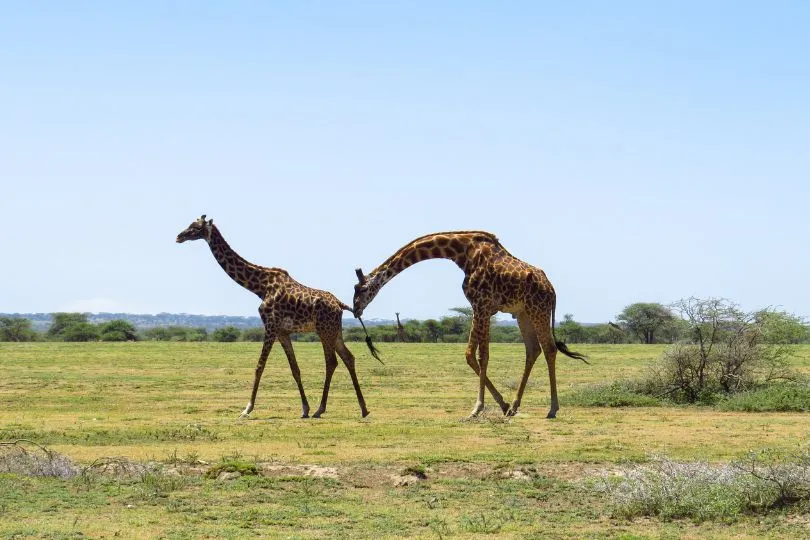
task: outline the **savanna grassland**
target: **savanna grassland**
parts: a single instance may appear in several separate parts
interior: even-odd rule
[[[478,380],[464,360],[463,344],[383,344],[384,366],[378,363],[358,344],[349,344],[357,356],[358,374],[371,415],[363,420],[347,372],[341,365],[333,380],[328,409],[322,419],[301,419],[299,397],[280,346],[273,349],[251,419],[237,418],[247,401],[260,345],[255,343],[0,343],[0,441],[26,439],[70,458],[77,472],[72,478],[50,478],[19,474],[0,474],[0,536],[5,537],[291,537],[557,537],[694,537],[800,537],[810,535],[810,516],[794,508],[721,520],[626,519],[615,515],[606,496],[592,487],[594,480],[660,454],[675,460],[727,463],[754,449],[794,450],[810,440],[808,413],[724,413],[710,407],[673,406],[626,408],[577,407],[566,399],[582,386],[641,375],[663,350],[663,345],[573,346],[590,357],[592,365],[558,356],[561,409],[556,420],[545,419],[549,401],[547,373],[542,359],[536,364],[519,415],[507,421],[492,409],[474,421],[465,418],[474,403]],[[512,397],[523,367],[523,345],[492,344],[489,375],[505,396]],[[295,347],[312,410],[320,400],[324,363],[319,344],[297,343]],[[810,346],[799,347],[791,363],[799,372],[810,373]]]

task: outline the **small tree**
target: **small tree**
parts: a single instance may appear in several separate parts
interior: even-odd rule
[[[76,325],[88,324],[87,314],[81,313],[70,313],[60,312],[52,314],[52,322],[46,333],[49,338],[56,339],[64,339],[64,335],[67,329]],[[70,334],[76,336],[82,332],[74,331]]]
[[[219,342],[234,342],[238,340],[241,334],[240,330],[233,326],[227,326],[220,328],[216,329],[212,334],[212,340]]]
[[[585,336],[586,334],[583,326],[575,321],[572,314],[568,313],[563,316],[563,321],[559,323],[556,332],[559,338],[564,342],[577,343],[581,343],[585,341]]]
[[[265,331],[263,327],[252,327],[244,330],[242,334],[242,340],[252,342],[260,342],[264,341]]]
[[[443,331],[441,326],[437,320],[433,319],[429,319],[424,322],[424,329],[426,341],[431,342],[438,342],[443,335]]]
[[[36,338],[36,332],[33,330],[31,320],[17,317],[0,317],[0,341],[19,342],[34,341]]]
[[[677,401],[696,402],[713,402],[719,394],[731,394],[749,389],[759,383],[792,376],[786,362],[787,349],[767,346],[764,342],[761,324],[753,314],[745,313],[735,304],[725,299],[715,298],[704,299],[688,298],[676,302],[673,306],[687,322],[690,342],[680,343],[666,350],[649,381],[652,386],[657,387],[654,393],[670,396]]]
[[[649,344],[656,343],[656,333],[660,330],[668,323],[672,321],[674,317],[671,310],[659,303],[636,303],[628,306],[617,316],[617,320],[630,332],[636,335],[642,343]]]
[[[784,311],[778,311],[768,309],[757,312],[755,315],[757,321],[762,327],[764,342],[771,344],[796,344],[806,342],[810,336],[810,332],[806,323],[802,318]]]
[[[116,319],[103,324],[99,327],[100,337],[102,341],[135,341],[137,338],[137,331],[133,324],[128,321],[121,319]]]
[[[97,341],[99,338],[99,330],[98,326],[85,322],[72,324],[64,328],[59,335],[62,340],[68,342],[78,342]]]

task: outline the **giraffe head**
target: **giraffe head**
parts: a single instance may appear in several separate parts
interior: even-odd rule
[[[206,215],[202,215],[201,217],[190,224],[186,229],[179,233],[176,239],[177,244],[187,241],[202,239],[209,240],[211,236],[211,232],[213,227],[213,219],[206,221]]]
[[[360,268],[356,268],[356,273],[359,283],[354,286],[353,309],[355,317],[361,317],[364,309],[375,297],[384,283],[381,279],[382,274],[377,274],[370,278],[366,277]]]

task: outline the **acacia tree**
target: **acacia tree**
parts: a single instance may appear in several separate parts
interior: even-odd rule
[[[559,323],[556,330],[561,340],[565,342],[576,343],[580,343],[585,341],[585,332],[583,326],[574,320],[573,315],[569,313],[564,314],[563,321]]]
[[[137,332],[135,326],[128,321],[121,319],[115,319],[102,324],[99,330],[101,341],[133,341],[137,340]]]
[[[626,307],[617,317],[620,324],[630,332],[638,336],[642,343],[649,344],[656,343],[655,339],[656,333],[663,329],[666,325],[672,322],[675,318],[671,310],[659,303],[634,303]]]
[[[70,313],[61,312],[52,314],[52,322],[47,331],[47,335],[51,338],[59,339],[63,339],[67,332],[71,337],[83,333],[79,331],[67,331],[74,326],[81,326],[82,331],[86,330],[86,326],[82,325],[88,325],[88,319],[86,314],[82,313]]]
[[[17,317],[0,317],[0,341],[20,342],[27,341],[32,341],[36,339],[36,334],[32,328],[32,322],[28,319]]]
[[[678,301],[673,306],[688,324],[688,332],[692,343],[680,343],[667,350],[663,355],[661,364],[656,368],[655,384],[661,385],[661,393],[690,402],[714,400],[719,393],[729,394],[749,389],[758,384],[766,383],[779,379],[791,379],[795,377],[787,362],[788,348],[768,346],[764,341],[762,323],[754,314],[744,312],[734,303],[722,298],[697,299],[693,297]]]

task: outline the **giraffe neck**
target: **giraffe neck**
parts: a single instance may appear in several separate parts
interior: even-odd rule
[[[401,272],[414,264],[425,260],[442,258],[451,260],[460,268],[467,273],[469,269],[469,250],[475,244],[481,242],[489,242],[499,245],[495,236],[489,233],[477,231],[462,231],[431,234],[416,239],[399,250],[386,261],[371,272],[368,278],[377,290],[383,286]]]
[[[216,260],[226,273],[236,282],[243,287],[258,295],[259,297],[263,297],[266,291],[262,278],[266,268],[251,263],[244,259],[233,250],[225,240],[217,228],[212,225],[211,237],[208,240],[209,246]]]

